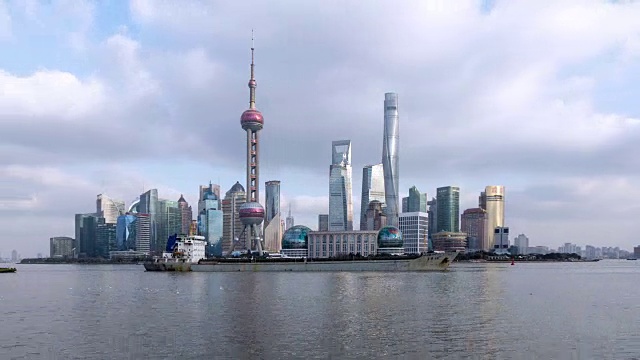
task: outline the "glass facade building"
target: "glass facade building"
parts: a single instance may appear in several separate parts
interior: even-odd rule
[[[158,214],[158,194],[157,189],[150,189],[150,190],[140,195],[140,198],[138,206],[138,213],[148,214],[149,223],[150,251],[159,254],[164,250],[164,246],[167,239],[163,241],[159,241],[157,220]]]
[[[399,206],[399,128],[398,103],[398,96],[394,93],[386,93],[384,103],[384,125],[382,161],[384,172],[385,200],[386,207],[387,223],[393,226],[397,226],[398,222]]]
[[[136,220],[136,216],[131,214],[126,214],[118,217],[116,227],[116,244],[117,250],[121,251],[130,250],[135,250],[136,246],[136,226],[137,228]]]
[[[363,169],[361,203],[360,226],[360,230],[367,230],[366,213],[370,203],[373,201],[377,201],[384,204],[385,200],[384,177],[384,173],[382,164],[378,164],[374,165],[366,165]]]
[[[427,212],[427,193],[420,193],[416,186],[414,186],[409,189],[409,195],[407,199],[407,207],[406,212],[423,212],[423,213]]]
[[[265,212],[265,226],[278,214],[280,213],[280,181],[274,180],[265,182],[265,201],[266,205]]]
[[[459,224],[460,214],[459,206],[460,198],[460,192],[459,187],[448,186],[437,188],[437,208],[436,229],[436,233],[443,232],[451,232],[458,233],[460,228]]]
[[[223,236],[223,213],[220,202],[212,187],[209,191],[204,193],[202,201],[203,205],[202,210],[198,216],[198,231],[199,235],[204,236],[207,242],[206,249],[206,257],[217,256],[222,256],[223,250],[223,244],[222,240]]]
[[[351,140],[332,141],[332,163],[330,166],[329,197],[329,231],[349,231],[353,230],[353,211],[352,188],[351,148]]]

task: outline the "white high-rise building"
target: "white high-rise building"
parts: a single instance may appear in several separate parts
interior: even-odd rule
[[[486,201],[486,211],[487,225],[485,230],[486,234],[484,241],[488,242],[493,240],[495,231],[496,228],[505,226],[505,188],[501,184],[496,186],[486,186],[484,194]],[[483,244],[483,250],[489,250],[495,247],[495,242],[491,243]]]
[[[514,244],[518,249],[518,253],[524,255],[528,254],[529,242],[529,240],[527,236],[523,234],[519,234],[518,236],[514,238]]]
[[[416,254],[426,252],[428,251],[428,228],[429,222],[428,213],[424,212],[408,212],[399,214],[399,228],[402,233],[404,244],[404,250],[405,254]]]
[[[384,123],[383,146],[382,162],[384,170],[385,202],[386,206],[387,224],[391,226],[398,226],[399,202],[399,157],[398,159],[399,140],[398,96],[394,93],[386,93],[384,103]]]
[[[385,200],[384,177],[383,164],[377,164],[375,165],[366,165],[363,169],[362,191],[361,202],[360,230],[366,230],[367,226],[365,218],[366,212],[369,206],[372,201],[379,201],[384,204]]]
[[[353,231],[353,211],[352,188],[351,146],[351,140],[332,141],[332,164],[330,165],[329,198],[329,231]]]
[[[96,212],[98,216],[104,218],[106,224],[116,224],[118,216],[123,215],[125,211],[125,202],[120,200],[115,200],[104,194],[98,194],[96,202]]]

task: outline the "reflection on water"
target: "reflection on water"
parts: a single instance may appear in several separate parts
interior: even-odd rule
[[[570,264],[454,264],[451,271],[442,273],[147,273],[139,266],[20,265],[17,274],[2,276],[3,325],[0,329],[0,354],[9,354],[1,358],[50,359],[197,359],[201,358],[256,359],[316,358],[320,359],[353,358],[480,358],[484,359],[593,358],[604,359],[631,358],[640,354],[639,287],[640,263],[619,261],[602,261],[598,263]]]

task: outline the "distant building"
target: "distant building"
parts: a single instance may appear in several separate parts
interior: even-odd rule
[[[289,229],[294,226],[295,226],[295,220],[292,214],[291,209],[291,204],[289,204],[289,208],[288,215],[286,218],[285,225],[285,231]]]
[[[467,234],[459,232],[439,232],[432,235],[433,247],[434,251],[465,251],[466,247],[466,242]]]
[[[496,227],[494,230],[493,245],[494,243],[494,252],[497,254],[504,253],[508,253],[509,245],[509,227]]]
[[[157,254],[161,255],[164,251],[169,237],[175,235],[180,235],[182,231],[182,210],[179,205],[179,202],[165,199],[159,199],[157,203],[158,205],[157,210],[158,210],[156,218],[157,222],[157,242],[156,249],[160,249]]]
[[[366,230],[366,222],[365,217],[369,204],[373,201],[378,201],[383,204],[385,200],[384,183],[384,173],[382,164],[378,164],[374,165],[368,165],[364,166],[363,171],[362,185],[361,204],[360,230]]]
[[[193,213],[192,208],[184,198],[182,193],[178,201],[178,206],[180,210],[180,217],[181,221],[180,230],[180,235],[189,235],[190,228],[193,218]]]
[[[467,234],[467,247],[469,251],[476,251],[483,250],[484,238],[486,235],[486,211],[481,208],[472,208],[470,209],[466,209],[461,216],[461,231]]]
[[[423,253],[429,251],[428,232],[428,226],[429,222],[428,213],[424,212],[408,212],[399,214],[399,229],[402,233],[404,245],[404,252],[408,254],[414,254]]]
[[[401,203],[401,212],[408,212],[409,197],[403,197]]]
[[[265,201],[266,205],[265,209],[264,232],[264,242],[265,250],[270,253],[275,253],[280,252],[283,233],[281,222],[280,187],[281,182],[276,180],[275,180],[265,182]]]
[[[433,234],[437,233],[437,198],[431,198],[433,199],[427,202],[428,209],[427,211],[429,220],[428,231],[428,235],[429,243],[431,247],[433,246],[432,237]]]
[[[13,262],[17,262],[19,260],[19,256],[17,250],[13,249],[15,250],[12,250],[11,255],[11,261]]]
[[[486,242],[483,246],[484,249],[496,248],[494,243],[487,243],[494,240],[493,234],[494,234],[497,227],[505,227],[505,187],[501,185],[496,186],[486,186],[484,194],[485,208],[487,216],[487,222],[485,242]]]
[[[597,254],[596,247],[589,245],[587,245],[585,249],[585,258],[588,259],[595,259],[597,258]],[[634,254],[636,249],[637,248],[634,248]],[[639,252],[640,251],[640,247],[638,247]]]
[[[202,209],[198,215],[198,235],[203,236],[207,244],[205,248],[205,253],[207,257],[222,256],[223,248],[223,212],[220,201],[216,194],[215,194],[213,186],[210,186],[209,190],[203,193],[203,197],[200,202],[202,206],[198,206]]]
[[[99,217],[94,213],[87,214],[75,214],[75,240],[76,242],[75,247],[76,249],[75,256],[82,257],[95,257],[96,255],[97,237],[96,239],[98,221]]]
[[[523,234],[519,234],[514,240],[514,244],[518,249],[518,254],[525,255],[529,254],[528,253],[529,244],[529,240],[527,236]]]
[[[351,140],[332,141],[332,162],[330,166],[329,193],[329,231],[349,231],[353,230],[353,212],[352,189],[351,147]]]
[[[280,252],[281,248],[282,239],[283,233],[283,228],[281,218],[281,213],[278,212],[268,223],[265,227],[264,232],[264,249],[269,253],[276,253]]]
[[[634,258],[640,258],[640,245],[639,245],[635,247],[634,246],[633,253]]]
[[[68,237],[51,237],[50,240],[50,258],[72,258],[74,255],[74,247],[75,239]]]
[[[436,230],[438,232],[458,233],[460,230],[459,222],[460,216],[459,206],[460,200],[460,187],[449,186],[437,188],[437,207]]]
[[[399,122],[398,95],[395,93],[385,93],[384,106],[383,150],[382,155],[382,161],[384,173],[385,199],[387,221],[389,225],[398,226],[399,205]]]
[[[116,227],[116,251],[136,250],[136,228],[137,226],[136,221],[137,217],[133,214],[128,213],[118,217]]]
[[[227,254],[230,250],[232,245],[232,241],[236,241],[240,242],[235,247],[236,250],[244,250],[246,235],[240,240],[244,227],[240,220],[238,211],[241,205],[246,202],[246,195],[244,187],[237,181],[226,193],[223,202],[222,200],[223,220],[223,254]]]
[[[409,190],[409,195],[407,198],[407,208],[406,212],[421,212],[426,213],[428,209],[427,208],[427,193],[420,193],[416,186],[412,186]]]
[[[146,219],[148,219],[148,228],[150,252],[160,255],[164,251],[167,239],[165,238],[163,242],[158,235],[158,218],[159,214],[158,193],[157,189],[151,189],[140,195],[138,207],[138,213],[142,214],[146,214]],[[142,251],[139,248],[138,251]]]
[[[364,225],[365,226],[361,226],[361,230],[376,231],[387,225],[386,216],[384,212],[383,205],[380,201],[375,200],[370,202],[365,212]]]
[[[199,186],[198,209],[198,213],[197,211],[198,215],[203,209],[204,204],[202,203],[201,205],[200,201],[204,198],[204,194],[208,192],[209,192],[211,188],[213,192],[217,197],[218,199],[222,199],[221,193],[221,189],[220,185],[210,182],[208,185],[201,185]]]
[[[96,239],[95,246],[93,254],[88,255],[91,257],[98,257],[107,259],[109,256],[109,251],[117,250],[117,244],[116,231],[117,223],[106,223],[104,218],[99,217],[96,227]]]
[[[151,218],[150,214],[142,213],[135,214],[136,218],[135,225],[136,223],[136,231],[135,229],[136,237],[136,251],[148,254],[150,254],[151,238]]]
[[[125,214],[125,205],[124,201],[119,200],[115,200],[103,194],[98,194],[96,201],[96,215],[105,219],[104,222],[108,224],[115,224],[118,216]]]
[[[318,217],[318,231],[328,231],[329,223],[329,215],[327,214],[320,214]]]

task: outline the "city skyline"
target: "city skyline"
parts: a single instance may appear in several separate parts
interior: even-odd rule
[[[326,171],[328,142],[342,137],[353,140],[353,194],[360,195],[360,168],[379,161],[382,138],[381,95],[390,90],[402,97],[399,196],[404,197],[412,184],[431,195],[438,186],[460,186],[460,211],[477,206],[477,194],[489,184],[502,184],[508,189],[507,224],[514,234],[526,233],[532,243],[557,247],[567,242],[632,248],[636,244],[633,213],[640,196],[637,152],[640,114],[632,102],[640,68],[632,60],[638,56],[638,3],[602,4],[576,1],[539,8],[496,1],[491,6],[430,10],[422,3],[346,5],[369,25],[357,32],[343,30],[355,21],[330,6],[323,8],[337,16],[330,26],[304,10],[322,3],[290,4],[286,17],[275,19],[265,3],[248,3],[230,7],[196,4],[177,11],[171,3],[142,2],[93,4],[80,1],[72,3],[33,3],[31,8],[6,3],[8,23],[1,19],[0,38],[10,56],[0,60],[4,96],[0,101],[0,149],[5,156],[0,157],[0,210],[6,231],[0,237],[0,243],[27,256],[46,251],[50,236],[73,236],[73,214],[94,212],[97,193],[129,203],[145,189],[157,188],[162,198],[176,201],[182,193],[189,204],[197,204],[198,186],[211,180],[226,189],[244,178],[245,137],[236,124],[239,112],[246,108],[246,60],[250,31],[244,20],[247,6],[257,18],[256,39],[260,52],[261,110],[270,121],[261,138],[261,178],[282,180],[281,208],[294,204],[296,222],[314,228],[319,214],[327,213]],[[553,20],[558,13],[582,19],[582,26],[574,27]],[[535,30],[531,39],[509,29],[513,24]],[[360,213],[360,196],[353,196],[354,228]],[[621,240],[606,238],[608,227],[618,228]],[[501,142],[487,141],[496,131]],[[322,56],[340,52],[339,60]]]

